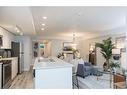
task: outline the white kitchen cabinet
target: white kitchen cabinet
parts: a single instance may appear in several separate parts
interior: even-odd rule
[[[12,80],[17,76],[18,70],[18,57],[14,57],[13,59],[12,57]]]
[[[14,36],[15,35],[13,35],[4,29],[0,27],[0,35],[4,36],[3,37],[3,46],[0,48],[5,49],[11,49],[11,41],[13,40]]]
[[[35,89],[72,89],[72,67],[64,67],[66,68],[61,68],[47,69],[42,69],[36,70],[35,68]]]

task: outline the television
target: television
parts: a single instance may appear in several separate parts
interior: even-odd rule
[[[1,34],[0,36],[0,46],[4,45],[3,44],[3,41],[2,40],[3,36]]]

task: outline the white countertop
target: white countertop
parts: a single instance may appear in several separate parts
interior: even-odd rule
[[[40,59],[38,58],[36,58],[33,69],[48,69],[59,68],[72,67],[73,67],[73,65],[62,60],[55,57],[52,57],[48,58],[41,59],[40,58],[41,62],[37,61]],[[49,59],[53,60],[56,62],[52,62],[48,61],[46,61],[48,62],[44,61]]]
[[[18,58],[16,57],[12,57],[8,58],[0,58],[0,61],[5,60],[13,60],[14,58]]]
[[[12,57],[8,58],[1,58],[0,61],[8,60],[12,60],[16,58],[19,58],[17,57]],[[4,63],[0,62],[0,66],[1,65]]]

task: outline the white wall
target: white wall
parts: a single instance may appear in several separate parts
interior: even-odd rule
[[[61,53],[63,48],[63,42],[67,42],[66,41],[60,40],[52,40],[51,43],[51,55],[53,56],[57,56],[59,52],[60,53]]]
[[[126,53],[122,55],[125,55],[122,57],[126,58],[126,59],[124,59],[123,67],[124,65],[125,67],[126,71],[127,69],[127,29],[126,30],[126,44],[125,42],[126,46]],[[126,21],[127,23],[127,18]],[[124,64],[124,63],[125,63],[126,64]]]
[[[48,56],[46,57],[51,56],[51,42],[49,41],[46,45],[45,43],[46,48],[45,46],[45,55]]]
[[[21,42],[24,44],[24,71],[29,71],[30,67],[30,66],[33,62],[32,61],[32,41],[30,37],[26,36],[17,36],[16,39],[16,41]]]

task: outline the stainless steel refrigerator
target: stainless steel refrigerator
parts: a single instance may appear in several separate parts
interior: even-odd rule
[[[12,42],[11,45],[11,53],[12,57],[18,57],[18,74],[21,74],[23,72],[24,66],[24,47],[22,43],[16,42]]]

